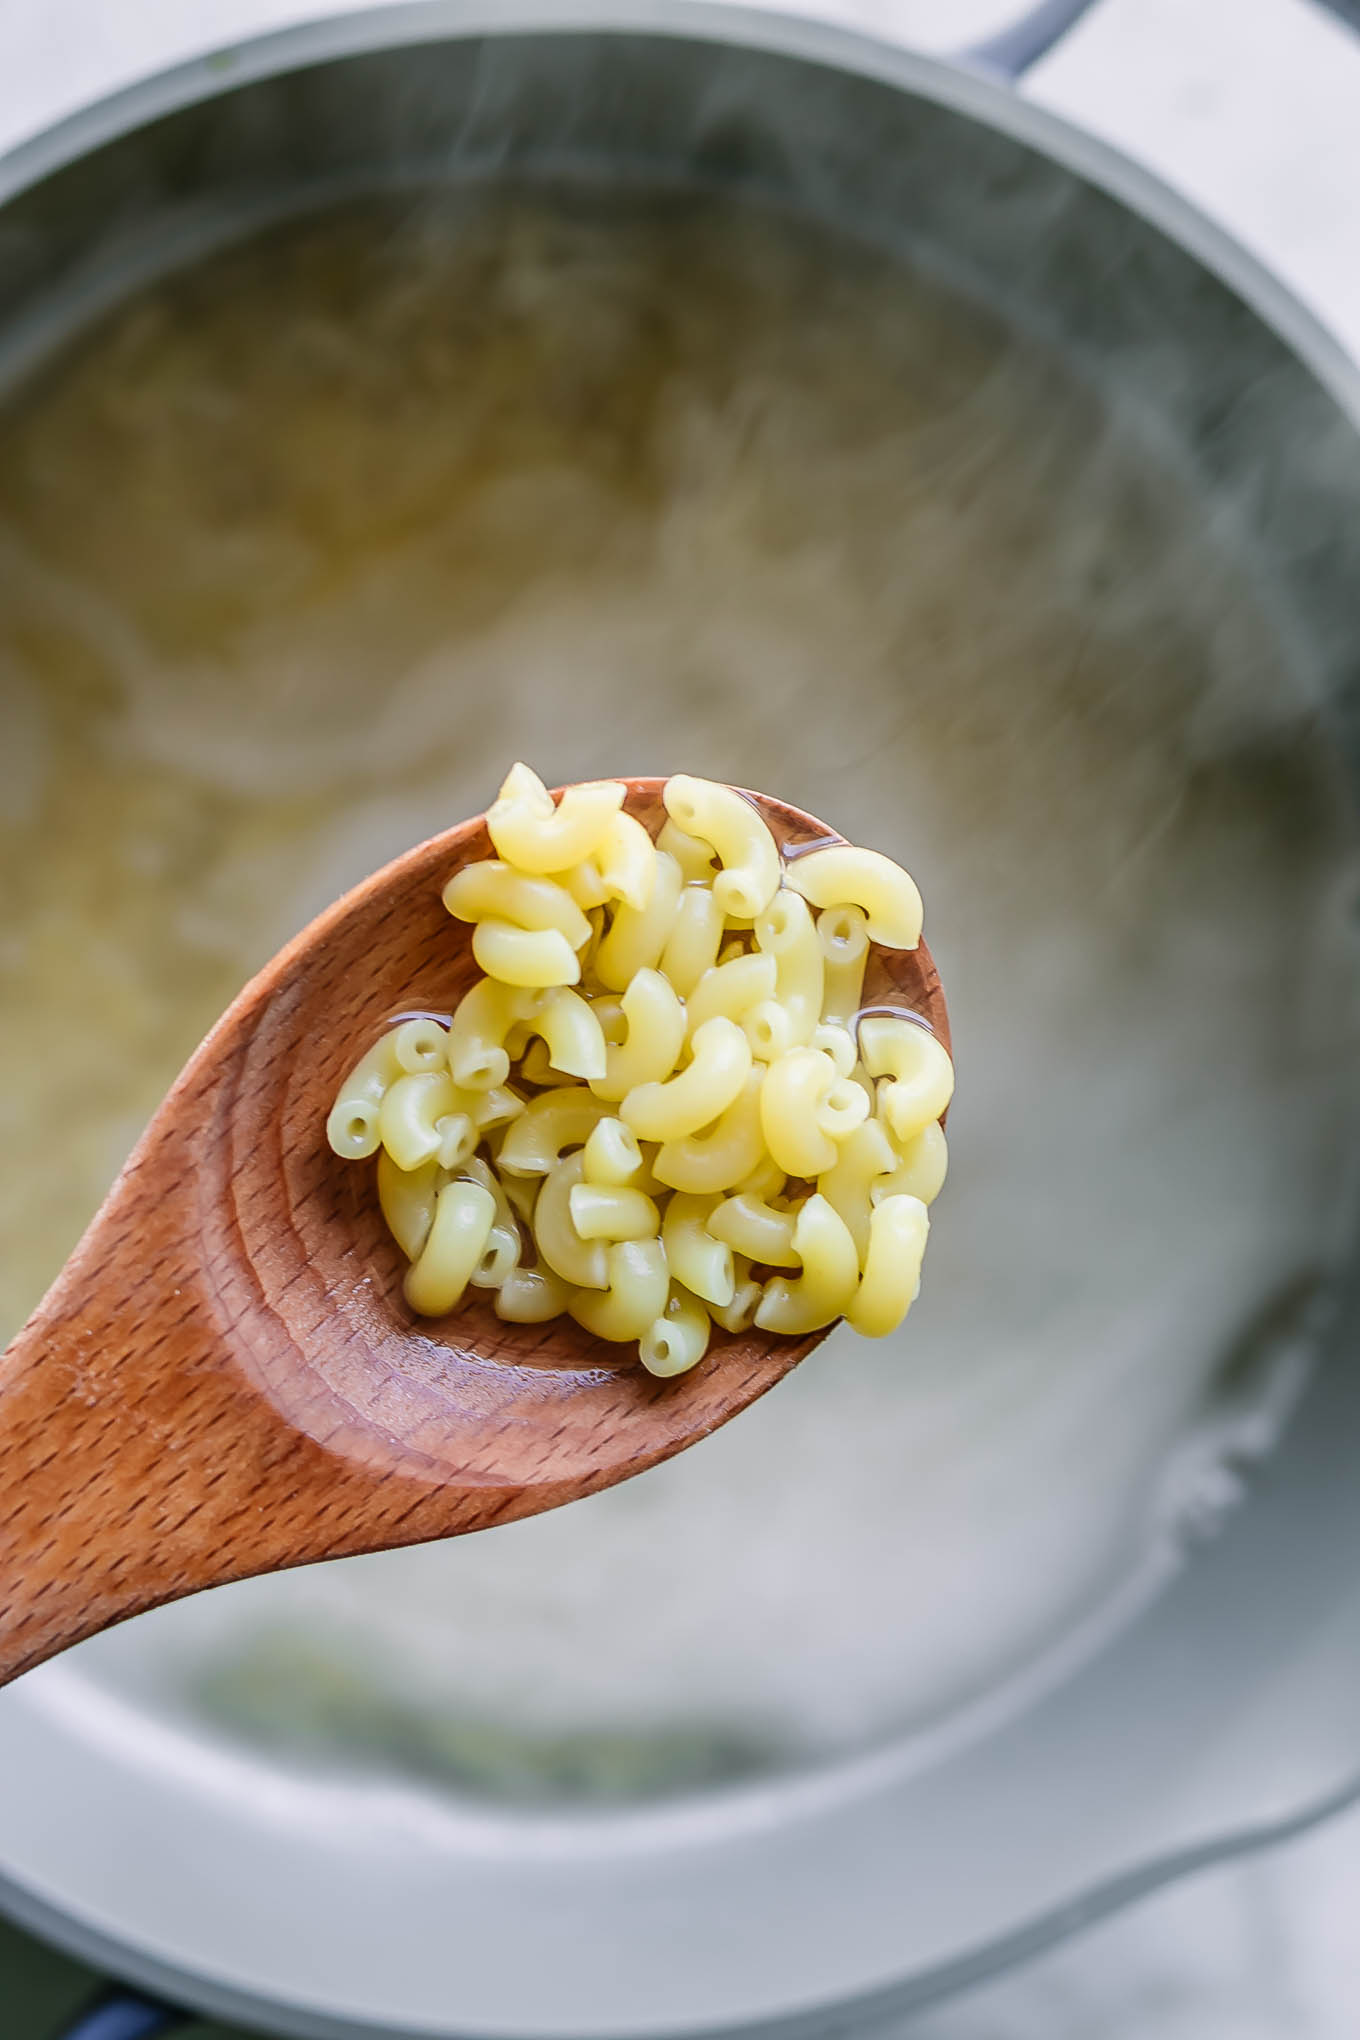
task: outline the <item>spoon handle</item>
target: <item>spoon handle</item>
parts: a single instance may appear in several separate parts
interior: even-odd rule
[[[357,1445],[322,1389],[310,1399],[304,1424],[296,1408],[285,1416],[249,1364],[252,1345],[265,1361],[290,1351],[286,1333],[258,1310],[248,1327],[235,1316],[237,1299],[207,1258],[194,1149],[178,1129],[198,1115],[182,1115],[164,1132],[153,1125],[49,1295],[0,1360],[0,1452],[7,1476],[0,1506],[0,1684],[110,1623],[204,1587],[320,1557],[475,1526],[475,1510],[456,1521],[459,1496],[409,1464],[402,1472]]]
[[[118,1254],[113,1213],[107,1212],[46,1301],[0,1361],[0,1446],[8,1477],[0,1514],[0,1683],[113,1621],[232,1573],[232,1550],[246,1532],[253,1570],[260,1558],[269,1494],[290,1481],[287,1461],[318,1452],[313,1442],[277,1423],[257,1397],[245,1396],[204,1320],[195,1287],[158,1286],[158,1252]],[[121,1236],[129,1249],[137,1236],[124,1225]]]

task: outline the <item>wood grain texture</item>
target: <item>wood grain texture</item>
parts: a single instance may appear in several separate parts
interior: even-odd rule
[[[414,849],[325,912],[248,985],[184,1069],[64,1271],[0,1363],[0,1438],[7,1478],[0,1506],[0,1683],[115,1620],[208,1586],[283,1567],[479,1529],[560,1505],[642,1471],[707,1435],[779,1380],[823,1338],[721,1333],[697,1369],[669,1383],[648,1376],[630,1348],[602,1344],[568,1320],[527,1327],[504,1325],[481,1297],[438,1322],[413,1317],[400,1294],[404,1262],[378,1212],[374,1168],[337,1159],[324,1142],[324,1120],[345,1070],[401,1012],[449,1012],[477,975],[467,928],[446,915],[439,891],[459,865],[493,854],[482,816]],[[865,1000],[907,1004],[950,1040],[940,981],[925,946],[912,953],[871,952]],[[755,795],[782,842],[834,839],[834,832],[781,803]],[[660,779],[630,780],[628,806],[655,832],[660,816]]]

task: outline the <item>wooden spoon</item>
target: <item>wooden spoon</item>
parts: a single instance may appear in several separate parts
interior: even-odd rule
[[[481,816],[411,850],[321,915],[246,987],[182,1072],[54,1286],[0,1361],[0,1436],[7,1480],[0,1508],[0,1683],[119,1619],[199,1589],[275,1569],[475,1530],[554,1507],[642,1471],[707,1435],[783,1377],[823,1338],[720,1333],[698,1368],[669,1383],[646,1374],[631,1349],[601,1344],[566,1319],[539,1326],[504,1325],[480,1298],[438,1323],[413,1317],[401,1296],[402,1259],[378,1211],[373,1168],[337,1160],[324,1142],[324,1119],[346,1068],[398,1013],[450,1010],[477,975],[467,929],[443,911],[440,888],[458,865],[494,854]],[[907,1004],[949,1042],[940,981],[926,948],[871,954],[865,1001]],[[834,839],[834,831],[776,800],[754,796],[782,843]],[[630,780],[627,806],[655,832],[661,815],[660,779]]]

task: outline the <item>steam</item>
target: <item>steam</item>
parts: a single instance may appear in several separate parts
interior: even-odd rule
[[[53,1156],[41,1077],[10,1127],[4,1306],[16,1316],[93,1201],[108,1145],[247,971],[324,902],[409,841],[486,804],[506,759],[525,751],[553,778],[683,767],[768,787],[904,859],[920,879],[954,1015],[960,1087],[926,1290],[900,1346],[835,1342],[753,1417],[674,1466],[573,1511],[465,1544],[250,1585],[104,1639],[84,1656],[91,1678],[198,1691],[225,1659],[283,1626],[389,1673],[412,1705],[524,1732],[724,1721],[745,1741],[815,1754],[937,1719],[1053,1649],[1104,1599],[1165,1562],[1228,1451],[1266,1442],[1244,1417],[1214,1429],[1219,1368],[1277,1300],[1326,1275],[1345,1198],[1344,1072],[1354,1051],[1353,852],[1332,761],[1272,618],[1175,466],[1051,353],[914,271],[762,212],[676,197],[611,205],[580,193],[360,207],[227,253],[132,304],[6,423],[0,481],[5,697],[51,730],[48,770],[12,770],[0,845],[21,911],[0,1044],[62,1039],[68,1011],[99,1012],[83,1147]]]

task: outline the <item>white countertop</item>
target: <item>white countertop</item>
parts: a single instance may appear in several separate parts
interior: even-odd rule
[[[1086,21],[1037,68],[1024,89],[1036,99],[1118,144],[1180,188],[1280,273],[1359,358],[1360,348],[1360,40],[1308,0],[1099,0]],[[1287,1847],[1199,1877],[1136,1907],[1017,1973],[911,2025],[912,2040],[1355,2040],[1360,2026],[1360,1823],[1359,1811]],[[138,75],[260,30],[359,3],[347,0],[312,8],[291,0],[31,0],[0,11],[0,149]],[[1021,11],[1019,0],[807,0],[804,8],[938,51],[986,35]]]

